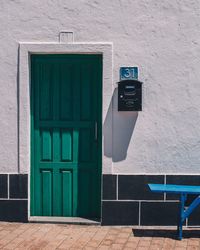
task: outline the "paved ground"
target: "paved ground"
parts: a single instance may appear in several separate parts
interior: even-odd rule
[[[174,239],[175,231],[170,229],[140,229],[129,227],[111,227],[89,226],[68,225],[29,223],[25,224],[19,223],[10,223],[0,222],[0,249],[32,249],[30,250],[39,249],[47,249],[51,250],[56,249],[83,249],[87,250],[98,249],[132,249],[145,250],[149,249],[154,250],[160,249],[164,250],[177,249],[175,250],[194,249],[200,249],[200,229],[188,229],[184,231],[184,239],[181,241]]]

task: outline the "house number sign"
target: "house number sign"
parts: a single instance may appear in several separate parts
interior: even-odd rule
[[[137,80],[138,78],[138,67],[120,67],[120,80]]]

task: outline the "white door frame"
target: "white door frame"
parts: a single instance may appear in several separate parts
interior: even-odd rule
[[[113,54],[113,48],[112,43],[74,43],[70,44],[56,43],[28,43],[20,43],[19,68],[19,173],[28,173],[28,220],[31,220],[30,211],[30,182],[31,160],[31,144],[30,140],[31,136],[30,111],[30,86],[31,82],[30,69],[30,55],[33,54],[103,54],[103,71],[102,84],[103,88],[102,99],[102,120],[104,125],[105,119],[112,96],[113,90],[113,74],[112,76],[113,68],[112,56]],[[112,173],[112,159],[107,158],[104,154],[104,135],[102,138],[102,173]],[[109,138],[112,142],[112,136]],[[110,125],[112,127],[112,120]]]

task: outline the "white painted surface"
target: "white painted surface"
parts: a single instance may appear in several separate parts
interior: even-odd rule
[[[104,104],[111,107],[104,110],[105,124],[105,151],[104,162],[108,161],[108,167],[113,158],[113,169],[104,166],[104,173],[155,173],[196,174],[200,173],[200,44],[200,2],[196,0],[159,1],[149,0],[122,1],[110,0],[81,0],[77,1],[51,0],[35,1],[16,0],[10,1],[2,0],[0,4],[0,87],[0,112],[1,116],[0,123],[0,173],[14,173],[18,172],[18,106],[17,98],[18,94],[18,42],[58,42],[59,32],[65,30],[73,31],[75,42],[113,42],[114,47],[113,54],[114,65],[113,72],[113,84],[119,80],[119,66],[138,66],[140,71],[140,80],[144,82],[143,87],[143,111],[138,113],[137,120],[135,113],[117,113],[116,91],[113,97],[114,105],[110,105],[111,97],[109,90],[105,93]],[[28,168],[19,170],[25,173]],[[21,157],[27,158],[27,154]]]

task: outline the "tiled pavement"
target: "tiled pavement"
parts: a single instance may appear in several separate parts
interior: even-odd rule
[[[160,249],[164,250],[168,250],[172,249],[181,250],[187,249],[192,250],[200,249],[200,228],[186,229],[184,231],[184,238],[181,242],[175,239],[175,228],[171,229],[151,228],[114,227],[89,226],[58,224],[49,224],[29,223],[25,224],[19,223],[12,223],[0,222],[0,249],[15,249],[20,250],[29,249],[33,250],[40,249],[47,249],[51,250],[56,249],[83,249],[87,250],[98,249],[132,249],[145,250],[149,249],[154,250]]]

